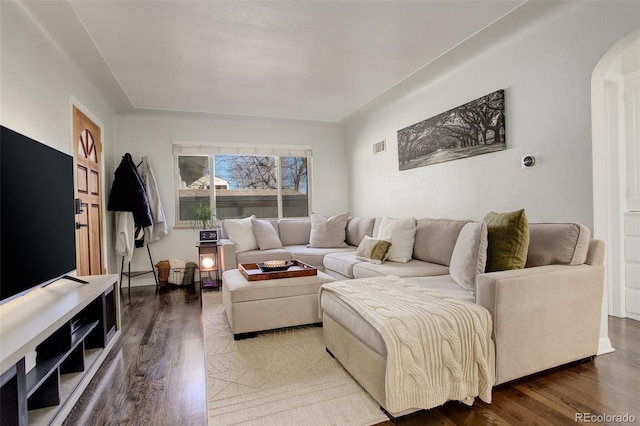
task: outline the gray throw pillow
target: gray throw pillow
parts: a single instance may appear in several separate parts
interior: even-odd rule
[[[273,225],[267,220],[252,219],[251,223],[252,223],[254,233],[259,246],[260,250],[266,250],[271,249],[282,248],[282,244]]]
[[[330,217],[326,217],[315,213],[311,214],[311,229],[310,238],[308,246],[318,248],[337,248],[348,247],[345,242],[346,234],[346,226],[348,218],[348,212]]]

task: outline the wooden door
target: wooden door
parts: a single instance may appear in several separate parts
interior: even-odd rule
[[[76,189],[76,198],[80,200],[81,211],[76,213],[76,250],[77,274],[81,276],[90,275],[97,275],[106,273],[103,260],[102,193],[101,159],[102,155],[101,129],[84,114],[74,106],[73,111],[73,125],[74,155],[76,167]]]

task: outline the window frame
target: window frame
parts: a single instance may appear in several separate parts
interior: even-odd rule
[[[266,156],[275,157],[277,184],[277,219],[288,218],[301,218],[290,216],[284,216],[283,192],[282,183],[282,157],[306,157],[307,165],[307,209],[308,215],[303,217],[309,217],[312,211],[312,193],[313,189],[312,176],[312,165],[313,161],[312,148],[306,145],[258,145],[226,143],[209,143],[182,141],[173,141],[173,162],[174,176],[173,180],[174,192],[174,209],[175,215],[174,228],[194,228],[191,220],[180,220],[180,191],[181,179],[178,159],[182,156],[207,156],[212,177],[215,176],[215,155],[225,155]],[[216,193],[215,186],[212,182],[209,189],[211,208],[215,215],[216,209]]]

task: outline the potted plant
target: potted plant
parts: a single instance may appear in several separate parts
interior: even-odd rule
[[[219,221],[213,212],[210,204],[206,202],[200,202],[194,206],[193,210],[194,214],[194,219],[191,221],[193,229],[198,231],[200,242],[217,242],[219,235]]]
[[[218,221],[216,217],[213,213],[211,206],[208,202],[200,202],[193,207],[194,218],[192,222],[194,229],[207,229],[212,228],[218,226]]]

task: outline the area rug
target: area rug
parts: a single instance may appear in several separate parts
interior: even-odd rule
[[[325,351],[321,327],[305,326],[258,333],[258,337],[235,341],[229,326],[219,292],[203,292],[204,343],[205,351],[208,422],[209,426],[230,425],[287,425],[306,426],[345,425],[364,426],[373,425],[387,420],[374,399]]]

